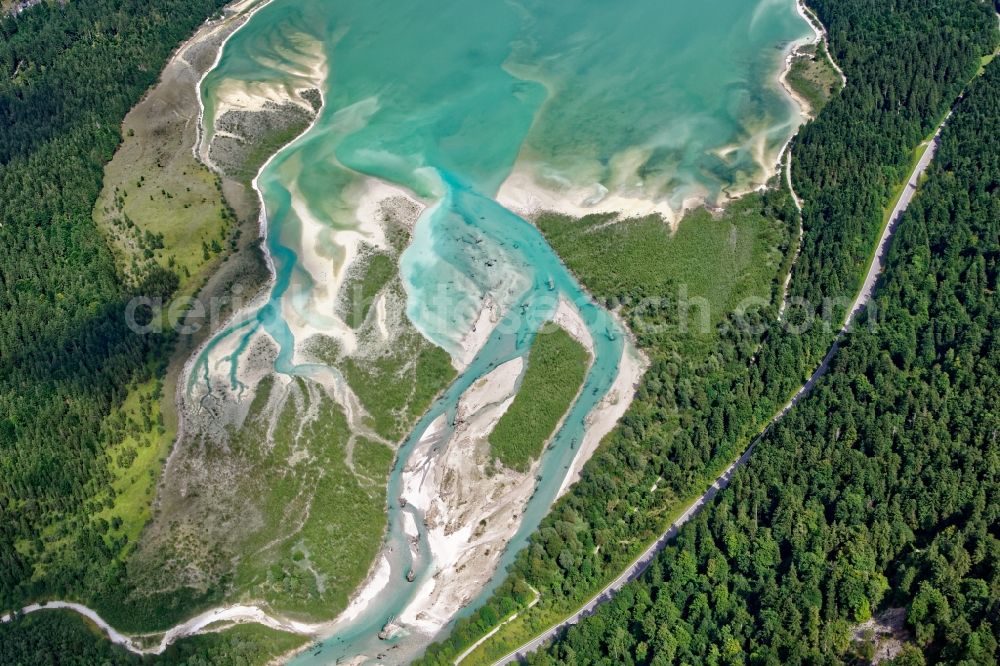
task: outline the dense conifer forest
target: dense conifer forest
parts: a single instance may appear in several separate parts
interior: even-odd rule
[[[126,286],[116,272],[111,253],[91,217],[105,165],[119,144],[121,119],[157,77],[172,49],[224,3],[220,0],[88,0],[68,3],[46,2],[0,22],[0,463],[0,608],[12,608],[40,595],[89,599],[118,584],[114,561],[128,545],[106,537],[108,522],[90,518],[102,508],[92,499],[109,484],[106,449],[124,435],[121,429],[107,427],[105,420],[133,380],[148,377],[165,358],[167,339],[133,334],[126,326],[123,306],[134,294],[166,295],[176,286],[176,277],[165,271],[150,271],[136,288]],[[43,569],[35,567],[43,555],[57,551]]]
[[[998,600],[996,398],[1000,348],[995,294],[1000,246],[1000,74],[995,62],[969,90],[946,131],[938,156],[896,239],[873,326],[853,332],[820,388],[765,439],[727,493],[689,525],[645,577],[536,660],[587,663],[832,663],[853,658],[850,627],[889,606],[905,606],[914,646],[901,659],[985,663],[996,661]],[[775,301],[740,320],[729,316],[708,340],[680,331],[684,314],[669,280],[653,288],[628,281],[594,293],[625,316],[652,362],[630,411],[585,469],[581,483],[554,507],[494,598],[428,653],[427,662],[442,663],[532,597],[531,585],[541,593],[539,612],[563,614],[619,570],[752,439],[824,356],[868,261],[888,200],[911,166],[912,152],[946,113],[996,43],[995,7],[977,0],[809,0],[829,32],[831,53],[847,74],[848,84],[794,140],[793,181],[804,202],[802,252],[794,268],[790,294],[826,314],[826,326],[795,307],[779,325]],[[0,609],[15,608],[30,600],[62,596],[114,609],[130,544],[108,537],[108,524],[91,519],[109,482],[106,449],[124,435],[106,421],[132,382],[155,375],[168,354],[170,339],[135,335],[124,325],[124,304],[135,295],[168,295],[177,277],[154,267],[134,284],[123,281],[92,218],[104,167],[120,141],[120,121],[160,72],[171,50],[223,4],[222,0],[77,0],[42,4],[0,22],[0,478]],[[78,619],[47,612],[0,628],[0,663],[135,663],[141,661],[97,637]],[[753,200],[759,212],[791,224],[796,214],[787,192],[774,190]],[[176,614],[190,599],[148,599],[147,614]],[[166,659],[207,663],[187,646]],[[207,645],[231,656],[239,649]]]
[[[689,499],[698,495],[742,450],[816,368],[827,351],[866,270],[892,193],[911,169],[914,149],[932,132],[997,43],[994,7],[980,2],[940,0],[916,4],[890,0],[819,0],[810,3],[829,30],[830,47],[849,83],[793,141],[793,182],[804,202],[802,252],[793,270],[790,297],[808,307],[792,307],[780,323],[773,306],[721,325],[716,346],[707,354],[691,353],[698,346],[680,331],[683,311],[672,298],[678,288],[666,282],[658,293],[631,288],[626,277],[615,292],[595,290],[593,277],[578,271],[580,280],[611,306],[619,305],[653,363],[626,416],[584,469],[581,482],[552,509],[496,594],[481,610],[458,623],[449,639],[429,648],[426,663],[444,663],[534,596],[528,584],[541,591],[541,601],[521,621],[530,627],[509,626],[483,657],[497,657],[572,612],[626,566]],[[793,215],[775,192],[763,201],[770,215]],[[650,296],[659,297],[660,309],[633,307]]]
[[[973,83],[943,133],[941,148],[896,234],[878,299],[881,316],[877,328],[864,326],[851,333],[816,390],[766,436],[728,490],[681,533],[644,576],[532,663],[776,664],[868,661],[873,653],[869,637],[854,635],[854,627],[884,608],[905,607],[909,637],[895,663],[989,664],[998,662],[1000,558],[1000,482],[997,399],[1000,394],[1000,312],[996,292],[1000,268],[1000,62]]]

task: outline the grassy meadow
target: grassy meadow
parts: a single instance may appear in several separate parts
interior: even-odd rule
[[[160,411],[164,385],[161,380],[153,379],[131,388],[123,402],[106,420],[106,427],[121,430],[122,441],[108,452],[111,473],[114,479],[111,485],[113,491],[108,499],[109,506],[94,516],[95,520],[106,520],[111,526],[109,534],[125,536],[130,544],[137,541],[142,529],[151,517],[151,508],[160,471],[176,435],[176,426],[166,421]]]
[[[105,168],[103,189],[94,209],[94,218],[113,248],[120,272],[129,277],[140,275],[143,268],[153,262],[177,275],[180,283],[178,295],[191,293],[211,271],[228,245],[232,245],[236,218],[223,196],[219,178],[193,156],[191,148],[195,132],[170,110],[185,111],[185,100],[174,99],[181,93],[164,84],[149,94],[160,103],[143,103],[127,116],[123,126],[123,143]]]

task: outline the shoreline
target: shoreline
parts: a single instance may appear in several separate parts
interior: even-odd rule
[[[708,192],[685,197],[677,210],[664,199],[637,197],[608,191],[601,183],[595,183],[588,186],[569,184],[565,190],[555,190],[540,184],[532,173],[536,164],[519,157],[494,198],[498,203],[526,219],[533,220],[545,212],[579,218],[596,214],[614,215],[611,222],[657,215],[674,231],[689,211],[699,208],[719,209],[749,194],[766,190],[771,179],[780,172],[784,155],[804,123],[812,117],[812,108],[786,81],[794,59],[802,47],[826,41],[826,32],[816,26],[816,22],[802,0],[795,0],[795,10],[814,34],[791,41],[785,48],[782,63],[775,76],[778,90],[791,100],[798,110],[799,118],[790,120],[794,129],[771,161],[764,159],[758,161],[762,182],[756,186],[751,183],[738,187],[721,189],[718,200],[713,204],[708,203]],[[827,57],[846,85],[846,77],[833,59],[827,46]]]
[[[799,113],[799,118],[794,130],[779,150],[772,167],[764,169],[767,177],[763,184],[746,192],[735,192],[719,205],[723,206],[747,193],[765,191],[768,187],[768,181],[781,172],[786,152],[790,153],[792,143],[806,123],[814,117],[811,105],[788,83],[787,79],[795,59],[803,47],[818,44],[826,41],[825,29],[818,28],[805,4],[805,0],[795,0],[795,10],[813,32],[812,38],[806,37],[791,41],[785,48],[781,67],[777,76],[778,87],[793,104],[797,106]],[[846,85],[846,78],[829,53],[827,46],[828,60],[840,75],[844,85]]]
[[[784,65],[779,75],[779,83],[787,95],[798,105],[806,119],[814,118],[814,110],[809,102],[801,96],[787,80],[790,71],[796,57],[801,56],[801,49],[806,46],[816,46],[822,43],[827,62],[834,68],[840,78],[842,88],[847,85],[847,78],[835,60],[830,52],[825,28],[806,5],[804,0],[796,0],[796,10],[799,15],[809,26],[813,33],[813,39],[804,38],[791,43],[785,56]],[[779,166],[788,143],[779,154]]]
[[[216,166],[210,162],[206,153],[203,159],[201,148],[204,141],[204,121],[205,107],[201,92],[206,77],[218,67],[225,48],[231,38],[245,26],[258,11],[269,4],[271,0],[239,0],[230,7],[236,11],[235,16],[222,18],[223,25],[228,20],[241,20],[240,25],[236,26],[221,42],[212,64],[202,75],[196,84],[195,93],[199,108],[197,119],[197,134],[192,150],[194,157],[215,173],[220,173]],[[189,41],[194,42],[199,38],[197,33]],[[208,38],[207,34],[200,39]]]
[[[243,20],[220,43],[211,66],[202,74],[195,86],[195,96],[199,109],[196,120],[196,134],[192,150],[195,160],[201,162],[213,173],[222,178],[223,174],[210,160],[201,158],[201,147],[204,137],[204,116],[205,110],[201,92],[204,80],[218,65],[226,45],[233,36],[246,25],[255,13],[268,4],[271,0],[239,0],[231,7],[239,8],[234,16],[222,19],[223,23],[229,20]],[[178,430],[157,485],[159,486],[176,452],[177,444],[183,436],[185,415],[184,400],[191,374],[197,361],[217,332],[224,330],[232,325],[246,308],[246,306],[234,311],[222,321],[217,331],[211,335],[206,336],[190,353],[179,373],[175,389],[175,407],[178,417]],[[266,293],[275,276],[273,265],[262,238],[261,249],[269,276],[258,292],[251,298],[251,303],[256,302]],[[195,33],[178,53],[180,53],[190,45],[209,38],[215,29],[206,34],[200,35],[201,30]],[[258,200],[261,206],[259,217],[263,215],[263,201],[258,192]],[[254,7],[249,12],[244,14],[247,7]],[[258,231],[261,223],[258,218]]]
[[[320,97],[321,105],[314,118],[307,128],[271,154],[257,172],[251,182],[251,188],[255,193],[259,205],[258,220],[258,236],[260,247],[268,273],[268,278],[251,301],[232,313],[221,324],[218,331],[226,330],[247,311],[254,308],[254,304],[263,297],[265,302],[277,276],[273,258],[267,246],[268,233],[267,224],[266,205],[263,194],[258,185],[260,176],[278,154],[311,130],[317,121],[325,104],[325,97],[322,90],[317,90]],[[228,178],[209,158],[210,142],[205,148],[205,134],[204,121],[205,107],[202,95],[202,89],[205,78],[218,67],[224,50],[230,39],[240,31],[258,11],[267,6],[271,0],[240,0],[235,7],[242,3],[250,5],[256,2],[261,2],[246,14],[239,13],[233,18],[242,18],[242,23],[233,30],[220,44],[214,61],[198,81],[195,92],[199,107],[197,122],[197,135],[192,150],[195,158],[221,178]],[[191,353],[180,374],[177,387],[178,413],[184,414],[182,392],[186,390],[190,373],[210,342],[214,340],[214,336],[209,336]],[[179,439],[183,426],[183,418],[181,416],[178,433]]]
[[[807,14],[803,0],[795,0],[796,11],[807,24],[813,32],[812,38],[806,37],[790,42],[785,49],[782,65],[777,77],[779,87],[783,92],[799,109],[800,118],[795,130],[782,146],[778,153],[774,168],[769,176],[774,176],[782,170],[782,165],[786,152],[790,152],[792,143],[804,124],[814,117],[811,104],[796,91],[787,80],[796,57],[800,56],[802,47],[819,44],[824,38],[824,33],[817,28]],[[763,190],[766,186],[758,189]]]
[[[795,60],[802,55],[803,47],[819,44],[820,38],[817,32],[812,39],[805,38],[791,42],[784,57],[783,64],[778,77],[778,81],[782,90],[786,95],[798,108],[803,121],[800,125],[814,116],[812,106],[805,98],[801,96],[787,80]],[[778,165],[790,141],[794,138],[794,134],[779,152]]]
[[[494,197],[497,203],[525,219],[532,220],[545,213],[555,213],[577,218],[598,214],[614,215],[618,219],[636,218],[657,214],[674,230],[687,210],[704,204],[705,194],[685,199],[680,210],[673,209],[668,202],[611,193],[598,182],[590,186],[571,186],[562,192],[550,189],[538,183],[532,172],[531,166],[518,160]]]
[[[136,654],[159,654],[177,640],[204,632],[207,626],[224,620],[234,624],[250,622],[298,635],[315,637],[331,629],[345,613],[361,613],[379,590],[372,592],[368,589],[381,578],[380,560],[376,557],[366,577],[350,597],[347,608],[335,617],[319,623],[307,623],[290,620],[268,612],[260,605],[252,603],[229,604],[209,608],[165,630],[132,635],[121,633],[108,623],[94,610],[83,604],[57,600],[34,603],[0,617],[0,621],[9,622],[17,613],[30,613],[48,609],[71,610],[93,621],[111,641]],[[211,39],[220,31],[228,29],[232,20],[241,22],[220,43],[212,64],[199,79],[195,87],[195,96],[199,106],[196,137],[192,147],[192,156],[222,178],[227,177],[207,156],[207,147],[202,151],[205,137],[202,86],[204,79],[218,66],[227,42],[242,29],[257,12],[269,4],[271,0],[241,0],[229,7],[236,13],[205,24],[176,50],[172,58],[182,58],[191,47]],[[251,299],[225,319],[218,330],[224,330],[252,310],[259,308],[267,299],[276,277],[273,259],[267,248],[267,218],[264,198],[258,183],[259,178],[275,157],[313,128],[326,101],[323,91],[319,89],[321,104],[313,120],[305,130],[277,149],[260,168],[251,183],[259,203],[258,227],[260,244],[269,276],[261,288]],[[186,416],[183,397],[195,365],[214,336],[207,336],[190,354],[179,372],[175,397],[178,419],[178,431],[164,465],[166,471],[177,452],[177,443],[183,435]],[[389,189],[392,197],[402,196],[418,205],[424,206],[402,189],[380,181],[375,184],[367,183],[357,210],[360,214],[362,203],[382,186]],[[144,648],[137,639],[162,634],[161,642],[154,648]],[[291,654],[302,651],[296,648]]]
[[[834,58],[829,48],[828,34],[825,26],[810,8],[805,4],[805,0],[796,0],[796,9],[799,14],[810,26],[817,38],[816,43],[823,42],[825,46],[828,61],[837,72],[841,79],[842,86],[846,86],[848,81],[846,76]]]

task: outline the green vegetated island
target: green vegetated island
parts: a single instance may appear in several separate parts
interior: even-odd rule
[[[877,303],[878,327],[852,332],[820,387],[759,443],[754,460],[639,581],[534,659],[542,663],[831,663],[867,660],[893,636],[898,663],[990,663],[997,659],[996,422],[996,283],[1000,116],[994,8],[972,0],[923,3],[814,0],[809,3],[830,38],[796,57],[786,80],[817,114],[792,143],[791,181],[804,206],[800,216],[783,178],[717,212],[694,210],[672,234],[659,218],[620,221],[542,215],[535,222],[585,286],[625,320],[651,364],[625,417],[585,467],[580,482],[556,504],[493,598],[426,654],[425,663],[447,663],[517,610],[521,613],[462,662],[488,664],[572,612],[620,571],[747,445],[824,356],[865,269],[889,204],[922,141],[966,88],[942,139],[940,153],[899,231]],[[248,181],[271,152],[306,127],[309,111],[280,109],[262,121],[232,116],[230,130],[256,132],[249,149],[231,146],[214,174],[191,155],[195,83],[212,63],[212,50],[191,52],[190,69],[161,72],[172,49],[224,6],[220,0],[90,0],[39,5],[0,22],[0,201],[0,420],[0,608],[53,598],[81,600],[122,631],[157,631],[216,601],[248,595],[281,612],[311,619],[341,608],[366,574],[385,527],[385,481],[397,443],[455,373],[447,357],[400,318],[390,343],[351,356],[332,339],[311,340],[312,357],[339,367],[368,415],[361,434],[312,382],[263,379],[248,408],[220,434],[179,433],[174,395],[182,364],[208,333],[134,335],[119,315],[133,295],[159,298],[224,293],[234,284],[263,285],[267,276],[256,241],[257,201]],[[302,645],[303,638],[252,625],[183,639],[158,656],[139,657],[109,643],[75,615],[49,610],[0,625],[0,663],[264,663]],[[489,439],[498,462],[520,470],[538,455],[581,386],[589,355],[564,330],[536,337],[517,396]],[[404,298],[394,266],[408,239],[404,224],[388,213],[383,221],[394,247],[362,254],[338,302],[353,329],[374,340],[376,298]],[[788,273],[792,300],[829,306],[829,326],[809,321],[804,307],[779,312]],[[168,478],[154,507],[161,472],[176,439],[174,465],[188,472],[194,496]],[[838,61],[849,81],[842,91],[826,56]]]
[[[526,470],[532,461],[538,458],[545,444],[553,434],[583,385],[589,360],[588,350],[562,328],[551,325],[552,331],[544,329],[536,338],[528,355],[527,366],[521,385],[512,403],[489,435],[491,454],[502,464],[517,470]]]

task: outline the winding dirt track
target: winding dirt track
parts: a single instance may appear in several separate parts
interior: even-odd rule
[[[511,663],[536,650],[568,627],[594,613],[598,606],[612,598],[624,585],[640,576],[677,533],[680,527],[694,516],[724,488],[728,485],[735,471],[748,461],[757,442],[801,400],[815,385],[819,378],[825,374],[833,357],[856,315],[866,308],[872,299],[877,282],[883,270],[889,245],[904,212],[912,200],[920,179],[935,154],[942,129],[951,115],[950,111],[937,128],[926,150],[914,167],[879,239],[873,259],[868,269],[862,286],[849,311],[845,320],[825,358],[806,383],[802,385],[740,457],[724,471],[704,493],[688,506],[682,515],[675,521],[615,579],[571,616],[495,662],[494,666]]]
[[[117,631],[92,609],[81,604],[61,601],[50,601],[43,604],[32,604],[21,609],[20,613],[25,614],[50,609],[71,610],[89,619],[115,643],[121,645],[133,653],[142,654],[160,654],[172,643],[184,637],[200,633],[210,625],[249,623],[257,623],[277,630],[304,635],[316,633],[322,625],[310,625],[272,617],[256,606],[238,605],[210,609],[164,632],[130,636]],[[0,617],[0,622],[10,622],[13,618],[12,613]]]

